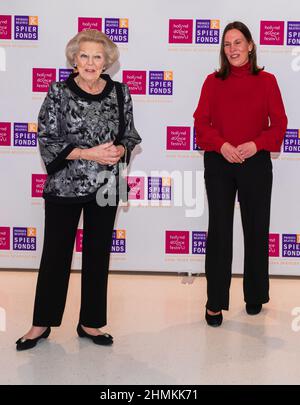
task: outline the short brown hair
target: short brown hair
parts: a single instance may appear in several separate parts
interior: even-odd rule
[[[105,67],[106,69],[113,65],[117,61],[119,57],[119,51],[117,45],[107,36],[103,33],[97,30],[93,29],[87,29],[76,34],[67,44],[65,52],[68,63],[73,67],[75,62],[75,57],[79,50],[79,47],[82,42],[95,42],[103,45],[105,56]]]

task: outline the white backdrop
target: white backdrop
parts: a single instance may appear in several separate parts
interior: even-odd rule
[[[276,75],[284,100],[289,121],[285,142],[287,148],[273,158],[274,178],[270,235],[270,273],[300,275],[300,218],[298,214],[300,203],[299,177],[300,137],[299,133],[300,53],[300,0],[283,1],[275,0],[244,2],[236,0],[206,2],[198,0],[156,0],[148,1],[134,0],[106,2],[97,0],[46,0],[11,0],[0,3],[0,213],[0,268],[38,268],[43,240],[43,200],[41,196],[45,173],[36,144],[36,130],[37,116],[50,80],[59,80],[60,69],[66,68],[64,49],[67,42],[79,29],[90,26],[110,33],[120,48],[120,63],[109,72],[115,80],[127,82],[132,92],[136,127],[143,138],[142,144],[136,149],[130,168],[130,182],[136,184],[128,206],[119,208],[112,247],[111,270],[158,271],[199,273],[204,271],[205,236],[208,216],[203,180],[203,153],[193,149],[193,115],[205,77],[218,67],[219,44],[224,27],[229,21],[240,20],[248,25],[257,44],[259,64]],[[234,241],[234,272],[242,273],[243,255],[243,240],[238,202],[236,206]],[[74,250],[73,268],[80,268],[81,256],[80,250],[81,222]],[[183,206],[178,202],[182,196]]]

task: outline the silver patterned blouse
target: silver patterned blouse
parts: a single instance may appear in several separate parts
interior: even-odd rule
[[[48,93],[42,105],[38,118],[38,139],[40,152],[48,174],[43,195],[45,199],[62,202],[75,202],[88,201],[94,199],[98,189],[102,186],[100,173],[108,169],[107,165],[102,165],[94,161],[84,160],[67,160],[66,158],[74,148],[88,148],[112,141],[116,144],[122,144],[127,150],[128,155],[141,140],[134,126],[132,102],[127,84],[118,84],[122,90],[122,107],[118,101],[117,90],[117,84],[106,74],[100,75],[107,82],[101,94],[92,95],[82,90],[75,81],[76,74],[72,74],[65,82],[54,82],[50,85]],[[108,168],[118,177],[118,165]],[[119,108],[123,109],[123,114],[119,113]]]

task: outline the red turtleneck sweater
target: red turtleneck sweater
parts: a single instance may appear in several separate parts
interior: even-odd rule
[[[227,142],[235,146],[250,141],[254,141],[258,150],[279,151],[287,126],[287,120],[280,92],[275,76],[269,73],[262,71],[257,75],[250,74],[249,63],[241,67],[231,66],[231,71],[228,77],[224,80],[215,77],[215,73],[209,75],[203,85],[198,106],[194,114],[197,144],[206,151],[215,151],[219,152],[222,145]]]

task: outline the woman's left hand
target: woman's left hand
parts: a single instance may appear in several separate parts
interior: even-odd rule
[[[237,149],[244,159],[250,158],[251,157],[256,154],[257,150],[257,148],[255,142],[251,141],[250,141],[237,146]]]

